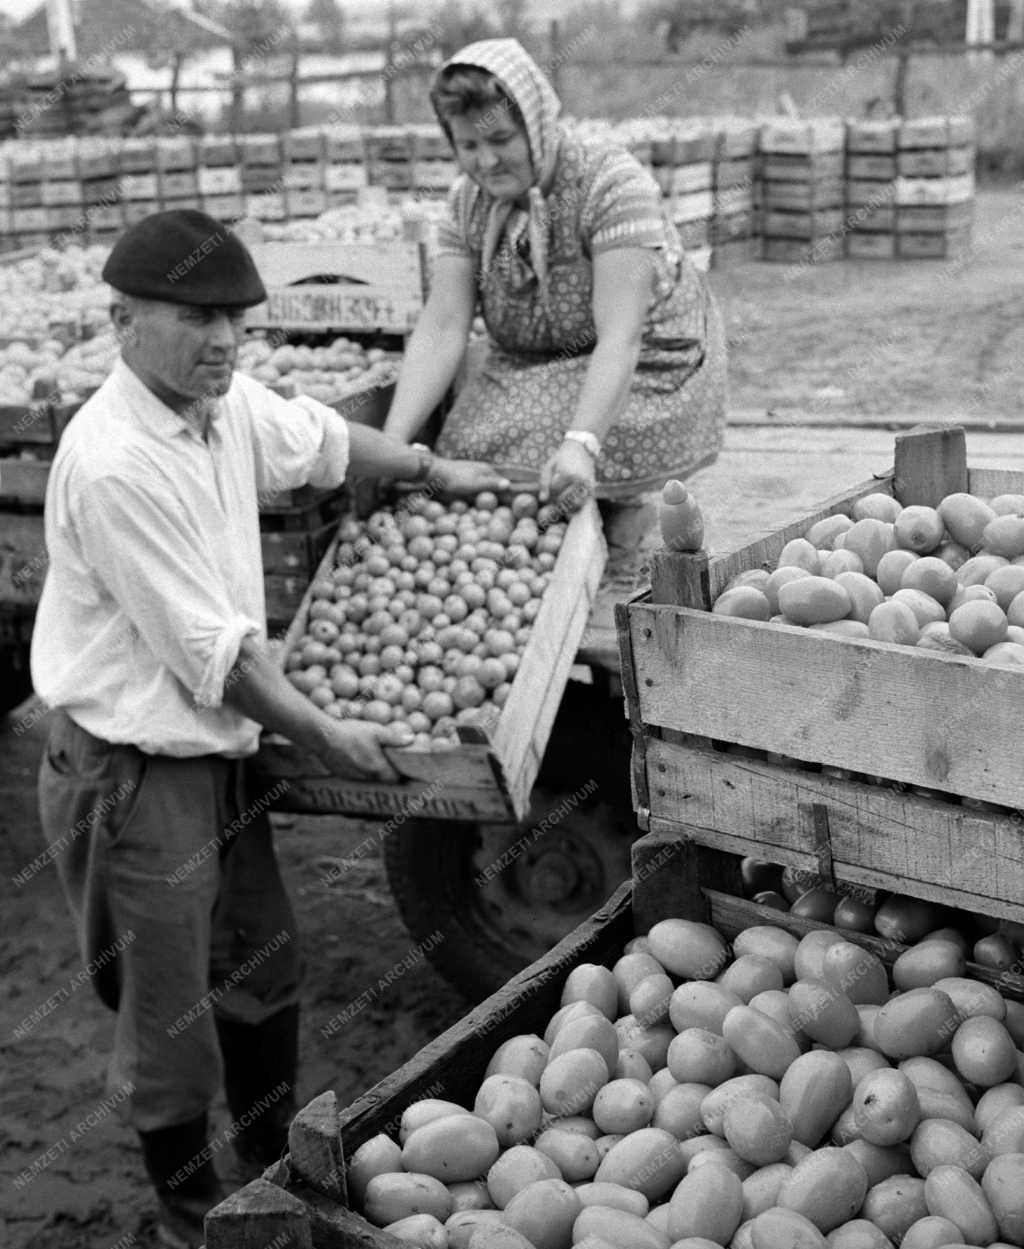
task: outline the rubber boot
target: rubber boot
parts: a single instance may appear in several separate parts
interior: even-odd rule
[[[297,1004],[285,1008],[262,1023],[253,1025],[218,1018],[216,1022],[224,1069],[225,1093],[233,1121],[232,1142],[239,1159],[257,1174],[279,1159],[287,1148],[288,1128],[296,1110],[294,1090],[297,1076],[299,1008]]]
[[[203,1225],[205,1213],[224,1199],[225,1194],[214,1168],[208,1140],[208,1122],[205,1114],[189,1122],[151,1131],[139,1132],[145,1166],[159,1199],[160,1211],[157,1233],[160,1243],[171,1249],[196,1249],[204,1243]]]

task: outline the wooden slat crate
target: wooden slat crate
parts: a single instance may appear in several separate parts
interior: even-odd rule
[[[423,306],[424,259],[421,244],[396,241],[385,246],[323,243],[298,244],[278,243],[252,245],[252,252],[269,294],[268,300],[249,312],[248,325],[254,328],[389,332],[403,334],[411,330]],[[342,280],[327,283],[314,280],[325,276]]]
[[[763,260],[777,263],[800,264],[809,264],[840,260],[844,255],[844,238],[838,234],[827,234],[813,241],[799,238],[771,237],[766,236],[760,239],[761,248],[760,255]]]
[[[197,172],[197,181],[199,193],[205,196],[234,195],[241,193],[242,189],[242,182],[241,173],[237,166],[201,166]]]
[[[156,202],[159,197],[159,175],[155,172],[136,172],[124,176],[121,180],[121,192],[123,201],[147,201]]]
[[[761,177],[769,181],[784,181],[807,182],[842,179],[844,171],[845,158],[843,152],[828,152],[806,156],[782,154],[768,154],[761,157]]]
[[[898,258],[915,259],[934,259],[953,258],[964,254],[970,246],[971,234],[970,225],[952,227],[940,232],[901,232],[896,234],[896,250]]]
[[[76,205],[83,202],[82,186],[79,180],[75,179],[53,180],[42,183],[42,203],[47,206],[70,205]]]
[[[776,209],[806,211],[841,208],[845,201],[845,185],[841,179],[828,179],[808,183],[764,181],[761,186],[761,202],[765,209]]]
[[[542,1032],[558,1006],[563,980],[573,967],[588,961],[611,966],[637,930],[631,912],[631,887],[627,881],[594,916],[415,1055],[409,1062],[340,1112],[333,1092],[322,1094],[297,1115],[290,1130],[288,1163],[265,1173],[275,1179],[257,1179],[211,1211],[206,1220],[206,1249],[233,1249],[274,1243],[335,1249],[396,1249],[401,1243],[347,1208],[344,1167],[360,1145],[382,1131],[396,1139],[401,1114],[411,1103],[425,1097],[445,1098],[470,1107],[491,1055],[502,1042],[521,1033]]]
[[[1012,918],[1020,911],[1019,868],[1021,857],[1020,817],[1008,810],[976,809],[979,802],[1013,810],[1024,805],[1016,727],[1024,677],[1010,669],[879,642],[854,640],[714,615],[708,609],[729,579],[741,570],[774,565],[785,543],[822,517],[847,510],[859,497],[882,490],[904,502],[934,505],[949,492],[969,490],[984,497],[1024,490],[1024,472],[967,469],[963,429],[955,427],[897,436],[894,465],[888,472],[843,492],[794,523],[720,559],[658,551],[653,560],[651,593],[617,609],[624,678],[634,729],[633,780],[642,826],[654,832],[699,828],[701,838],[720,848],[813,869],[825,844],[841,878]],[[821,773],[821,767],[844,770],[838,778]]]
[[[843,228],[844,212],[842,208],[822,208],[811,212],[782,211],[766,208],[762,217],[762,232],[766,238],[786,238],[816,240],[838,234]]]
[[[756,176],[756,166],[754,160],[750,158],[717,161],[714,166],[714,186],[721,189],[736,186],[752,186]]]
[[[846,174],[848,179],[889,180],[895,177],[898,171],[896,157],[892,154],[850,154],[847,159]]]
[[[624,883],[595,915],[415,1055],[408,1063],[341,1110],[332,1091],[320,1095],[300,1111],[291,1125],[287,1158],[210,1212],[206,1224],[207,1249],[229,1249],[280,1242],[323,1249],[392,1249],[398,1242],[350,1208],[345,1181],[345,1167],[362,1144],[381,1133],[396,1139],[403,1112],[415,1102],[428,1097],[446,1099],[470,1108],[494,1051],[514,1035],[541,1035],[560,1004],[562,987],[571,971],[585,963],[612,967],[628,942],[665,918],[678,917],[713,923],[728,940],[752,925],[770,924],[801,937],[810,931],[832,927],[755,904],[739,896],[738,860],[703,843],[700,829],[653,831],[632,844],[632,881]],[[1018,1001],[1024,998],[1024,978],[968,965],[969,974]],[[890,968],[905,946],[843,929],[844,938],[872,951]]]
[[[896,209],[889,203],[880,203],[876,204],[848,205],[846,219],[852,232],[894,234],[896,222]]]
[[[973,172],[974,166],[974,149],[970,147],[927,149],[913,149],[899,152],[897,160],[897,171],[899,175],[911,177],[930,176],[950,176],[961,175]]]
[[[875,259],[890,260],[894,258],[896,253],[896,241],[893,231],[859,229],[850,231],[846,238],[846,253],[849,259]]]
[[[899,123],[895,120],[881,120],[879,121],[851,121],[847,123],[846,138],[846,149],[848,153],[891,153],[896,151],[897,146]]]
[[[207,135],[198,140],[198,164],[203,167],[224,166],[234,167],[238,164],[240,157],[238,145],[233,136],[215,135]]]
[[[323,765],[281,738],[265,736],[254,764],[258,775],[289,780],[288,790],[281,796],[282,809],[322,813],[369,814],[414,810],[420,814],[449,820],[516,821],[524,818],[554,718],[587,621],[607,555],[597,505],[590,501],[571,519],[507,699],[492,731],[462,727],[458,746],[440,751],[396,750],[389,754],[403,781],[397,784],[354,783],[329,775]],[[311,586],[278,655],[282,664],[292,643],[304,633],[312,594]],[[317,574],[328,578],[335,562],[336,541],[332,543]]]

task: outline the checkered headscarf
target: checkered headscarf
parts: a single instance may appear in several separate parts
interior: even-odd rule
[[[446,62],[441,72],[451,66],[471,66],[489,71],[499,82],[504,91],[517,105],[524,120],[533,166],[534,181],[529,191],[529,205],[525,214],[509,201],[496,200],[491,207],[485,235],[482,265],[486,269],[494,258],[504,232],[527,231],[531,247],[532,266],[537,276],[543,301],[547,304],[547,237],[549,216],[544,199],[552,184],[558,149],[558,117],[561,110],[561,102],[545,75],[516,39],[503,38],[478,41],[465,47]]]

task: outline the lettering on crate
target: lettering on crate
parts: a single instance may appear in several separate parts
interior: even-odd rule
[[[472,817],[478,813],[472,801],[418,791],[411,792],[403,788],[374,788],[354,783],[350,786],[341,782],[305,780],[301,784],[301,789],[308,798],[311,810],[340,810],[352,812],[403,814],[412,819],[421,814],[453,819]]]

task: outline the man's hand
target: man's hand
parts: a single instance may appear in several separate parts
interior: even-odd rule
[[[357,720],[331,721],[325,726],[323,746],[317,752],[321,760],[332,774],[348,779],[393,782],[401,779],[383,752],[382,746],[408,746],[412,740],[412,730],[396,724],[383,725]]]
[[[478,461],[449,459],[435,456],[429,475],[430,480],[437,483],[443,491],[458,495],[474,495],[483,491],[504,491],[510,488],[512,482],[489,464]]]
[[[552,501],[562,510],[568,513],[575,512],[594,491],[596,484],[596,470],[594,460],[583,445],[567,439],[543,466],[540,476],[539,497],[542,502]]]

